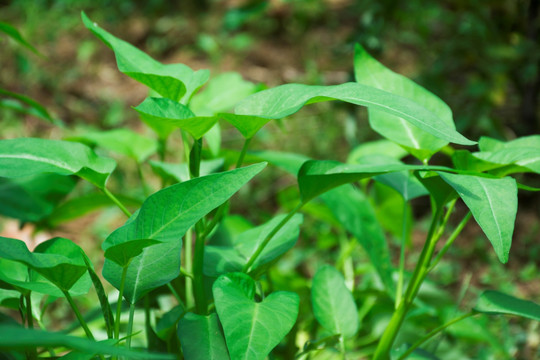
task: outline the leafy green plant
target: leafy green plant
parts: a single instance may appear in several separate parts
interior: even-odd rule
[[[377,359],[434,358],[437,349],[423,346],[428,340],[467,320],[480,327],[480,314],[515,315],[539,321],[540,305],[492,290],[480,294],[477,305],[462,314],[447,302],[432,305],[421,295],[430,289],[429,277],[471,218],[475,218],[502,264],[508,261],[517,211],[518,189],[536,191],[508,175],[539,172],[540,135],[504,142],[481,137],[478,152],[454,149],[449,143],[470,146],[477,144],[456,131],[450,109],[441,99],[377,62],[359,45],[355,51],[355,82],[331,86],[288,84],[265,90],[232,74],[217,76],[200,92],[210,76],[207,70],[194,71],[184,64],[164,65],[99,27],[82,13],[84,25],[114,51],[119,70],[148,87],[152,95],[134,109],[157,136],[157,141],[124,129],[67,136],[65,140],[22,138],[0,141],[0,180],[17,184],[30,200],[40,183],[50,184],[36,193],[50,200],[47,209],[35,216],[23,208],[4,210],[10,216],[51,226],[103,206],[116,205],[128,219],[102,241],[104,261],[102,275],[119,293],[109,297],[89,258],[79,246],[66,238],[52,238],[30,251],[20,239],[0,238],[0,304],[19,311],[24,327],[7,317],[0,325],[0,348],[13,358],[43,358],[71,351],[64,358],[227,359],[263,360],[268,357],[285,359],[370,358]],[[367,107],[372,128],[386,139],[382,142],[363,144],[352,152],[347,163],[271,151],[247,151],[258,131],[271,121],[287,118],[307,104],[336,100]],[[241,216],[231,214],[230,197],[272,169],[280,168],[296,177],[297,185],[280,212],[255,226]],[[407,245],[411,230],[411,200],[427,196],[431,204],[431,220],[422,249],[411,272],[407,268]],[[58,298],[66,299],[88,340],[47,330],[42,321],[49,301]],[[117,162],[102,151],[134,159],[140,187],[149,193],[142,202],[130,201],[130,192],[122,187],[118,196],[109,191],[109,180],[117,170]],[[293,271],[310,264],[310,256],[325,251],[321,234],[316,232],[312,244],[294,252],[304,222],[312,219],[326,223],[333,231],[328,258],[317,256],[312,280]],[[375,190],[392,207],[401,206],[401,229],[385,229],[377,214],[384,213],[371,198]],[[83,179],[103,194],[91,193],[62,202],[51,194],[68,194],[74,189],[53,178]],[[245,140],[241,150],[221,149],[220,125],[235,127]],[[75,297],[86,295],[92,286],[100,303],[92,317],[81,311]],[[180,129],[184,159],[168,163],[170,135]],[[394,265],[385,230],[400,237],[398,262]],[[162,179],[162,188],[154,192],[146,164]],[[448,156],[454,167],[431,164],[436,153]],[[428,322],[412,337],[401,337],[409,326],[418,327],[426,317]],[[174,305],[164,310],[154,298],[164,296],[174,299]],[[455,210],[459,198],[465,203],[466,213]],[[356,243],[366,254],[357,258]],[[498,348],[499,355],[510,357],[505,348]]]

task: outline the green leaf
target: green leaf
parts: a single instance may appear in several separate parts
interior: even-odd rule
[[[75,219],[104,207],[117,207],[108,196],[100,192],[101,193],[92,193],[69,199],[55,208],[46,220],[49,225],[55,227],[62,223]],[[126,206],[140,207],[142,203],[141,201],[133,198],[121,195],[116,195],[119,201]]]
[[[140,239],[136,240],[127,241],[107,248],[104,254],[105,258],[109,259],[122,267],[127,266],[131,260],[133,258],[141,254],[144,249],[150,246],[155,245],[160,243],[160,241],[153,240],[149,239]]]
[[[17,93],[13,92],[0,88],[0,95],[1,95],[15,99],[18,103],[10,102],[12,101],[4,100],[0,101],[0,107],[4,107],[9,108],[16,110],[20,112],[27,113],[52,123],[55,124],[61,125],[61,121],[52,117],[46,109],[45,107],[44,107],[36,101],[24,95]],[[26,105],[30,108],[27,109],[19,104],[21,103]]]
[[[531,301],[520,299],[497,291],[487,290],[482,293],[479,298],[476,305],[473,310],[477,312],[493,315],[515,315],[535,320],[540,321],[540,305]]]
[[[161,339],[166,341],[170,339],[172,335],[176,332],[177,325],[179,321],[184,315],[186,311],[183,305],[177,305],[165,313],[159,320],[156,325],[156,335]]]
[[[17,29],[8,23],[0,21],[0,32],[4,33],[22,45],[26,47],[35,53],[39,55],[41,55],[36,48],[31,45],[20,33]]]
[[[129,43],[115,37],[94,23],[82,12],[81,16],[85,26],[115,52],[118,69],[125,74],[147,86],[158,93],[162,96],[177,102],[182,99],[186,104],[189,100],[193,93],[197,90],[208,80],[209,74],[207,70],[194,71],[184,64],[173,64],[165,65],[155,60]]]
[[[517,210],[517,186],[516,181],[512,178],[507,177],[499,179],[494,179],[468,175],[459,174],[439,173],[443,180],[453,187],[468,207],[476,220],[492,244],[495,251],[501,263],[507,263],[512,240],[512,237]]]
[[[221,113],[217,115],[231,124],[242,134],[244,138],[248,139],[253,137],[262,127],[272,119],[270,119],[258,116],[242,115],[225,113]]]
[[[261,243],[266,237],[286,216],[286,214],[275,217],[263,225],[253,228],[242,233],[232,238],[232,243],[230,247],[209,245],[205,246],[205,256],[204,273],[208,276],[217,276],[227,272],[241,271]],[[271,262],[289,250],[296,244],[303,219],[302,215],[296,214],[274,235],[272,239],[264,249],[251,268],[254,271],[266,264]]]
[[[181,238],[189,228],[205,215],[223,203],[266,166],[265,162],[226,172],[205,176],[174,185],[159,191],[149,197],[143,204],[141,209],[130,218],[126,224],[115,231],[106,239],[102,246],[105,251],[113,246],[137,239],[151,239],[163,242],[144,249],[141,255],[134,257],[128,267],[124,295],[132,303],[136,302],[139,298],[147,292],[170,281],[179,275],[180,265]],[[103,275],[110,283],[119,289],[122,273],[122,268],[112,261],[106,259],[103,271]]]
[[[54,174],[45,173],[28,177],[16,178],[0,178],[0,214],[6,216],[16,218],[24,222],[37,222],[50,215],[54,211],[55,207],[65,196],[71,192],[77,183],[76,178]]]
[[[89,148],[82,144],[66,141],[61,141],[33,138],[18,138],[9,140],[0,140],[0,176],[9,178],[30,176],[45,173],[54,173],[62,175],[76,175],[92,183],[100,188],[104,188],[108,178],[117,164],[112,159],[98,156]]]
[[[197,94],[191,99],[190,107],[195,113],[203,115],[211,115],[230,110],[241,100],[255,92],[257,87],[254,83],[244,80],[240,74],[235,72],[227,72],[220,74],[211,80],[203,91]]]
[[[29,251],[24,242],[19,240],[8,238],[0,237],[0,258],[21,263],[34,270],[63,291],[69,291],[73,286],[82,276],[86,274],[87,269],[83,257],[81,249],[70,240],[62,238],[54,238],[40,244],[36,248],[33,253]],[[3,279],[5,281],[10,282],[9,280]]]
[[[184,163],[180,164],[176,164],[150,160],[149,162],[154,172],[159,175],[163,178],[172,178],[177,182],[181,182],[186,181],[190,179],[188,165]],[[219,159],[205,160],[201,161],[200,166],[200,176],[208,175],[214,173],[223,167],[224,163],[224,158],[217,158]]]
[[[142,119],[159,134],[161,138],[166,138],[175,128],[179,128],[190,133],[194,138],[199,139],[213,127],[220,118],[214,116],[202,117],[198,117],[186,106],[166,98],[159,98],[149,97],[136,107],[133,108],[140,114]]]
[[[213,288],[216,309],[224,332],[229,353],[232,359],[255,360],[263,360],[279,343],[293,327],[298,315],[299,305],[299,297],[295,293],[285,292],[275,292],[266,297],[260,302],[255,302],[253,295],[245,290],[246,283],[251,283],[251,288],[255,287],[254,281],[248,276],[241,273],[220,276],[214,283]]]
[[[226,345],[224,335],[215,312],[207,316],[198,315],[193,313],[188,313],[178,322],[178,337],[182,346],[182,351],[186,360],[226,360],[230,359]]]
[[[442,167],[438,167],[418,165],[410,165],[393,163],[389,164],[367,164],[347,165],[334,161],[319,161],[313,160],[304,163],[298,173],[298,182],[303,202],[306,202],[331,189],[344,184],[358,181],[362,179],[384,174],[409,170],[432,170],[453,171],[453,169]]]
[[[374,210],[370,202],[362,192],[357,190],[352,185],[345,185],[336,188],[322,195],[321,198],[348,233],[351,233],[364,248],[377,272],[378,275],[385,287],[389,292],[393,293],[394,285],[392,278],[393,271],[388,247],[385,236],[378,221],[377,221]]]
[[[481,138],[481,151],[473,154],[476,158],[492,163],[503,165],[516,165],[520,167],[513,167],[511,171],[506,173],[521,172],[526,172],[527,168],[531,172],[540,174],[540,135],[533,135],[506,142],[498,142],[495,140],[487,138]]]
[[[128,129],[116,129],[114,130],[85,133],[81,135],[70,137],[66,140],[81,142],[90,145],[95,145],[102,148],[131,158],[139,163],[143,162],[157,151],[157,142]]]
[[[332,334],[340,334],[346,338],[354,336],[358,330],[359,326],[358,317],[358,311],[352,294],[346,286],[343,276],[332,266],[327,265],[320,268],[314,276],[311,292],[311,296],[314,314],[318,322],[328,331]]]
[[[235,113],[239,115],[246,115],[257,116],[270,119],[281,119],[298,111],[307,104],[331,100],[339,100],[358,105],[366,106],[371,109],[376,109],[400,117],[414,125],[438,138],[463,145],[472,145],[476,143],[468,140],[456,131],[453,127],[429,110],[406,98],[367,86],[355,83],[346,83],[341,85],[329,86],[313,86],[297,84],[288,84],[253,94],[238,104],[235,109]]]
[[[373,141],[363,143],[354,148],[349,154],[347,159],[347,163],[358,163],[357,159],[372,155],[385,155],[391,157],[395,159],[400,159],[406,156],[407,152],[401,147],[397,145],[393,142],[385,139]]]
[[[0,332],[2,335],[0,338],[0,349],[34,349],[38,347],[52,348],[57,347],[67,348],[90,354],[98,354],[120,356],[124,356],[130,359],[153,360],[174,360],[175,356],[168,354],[159,354],[142,352],[112,345],[110,341],[98,342],[83,338],[71,336],[60,333],[33,330],[20,327],[21,326],[0,325]]]
[[[409,79],[390,70],[376,60],[360,45],[356,44],[355,48],[354,65],[356,82],[394,94],[412,101],[433,113],[443,125],[455,131],[455,127],[450,108],[438,97]],[[369,108],[369,119],[371,127],[382,136],[406,147],[415,156],[422,160],[426,160],[449,142],[444,140],[454,141],[438,135],[409,121],[401,116],[381,111],[375,108]]]

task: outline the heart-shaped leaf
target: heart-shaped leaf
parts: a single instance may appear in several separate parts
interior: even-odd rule
[[[68,138],[68,140],[81,142],[90,145],[95,145],[102,148],[131,158],[140,163],[144,162],[146,159],[157,151],[157,144],[155,140],[148,138],[128,129],[114,129],[114,130],[95,132],[88,132],[72,137]]]
[[[161,241],[162,243],[145,248],[141,254],[133,258],[128,267],[124,294],[127,300],[133,303],[147,292],[170,281],[179,275],[180,267],[181,238],[189,228],[205,215],[228,199],[246,183],[266,166],[265,162],[225,172],[193,179],[161,190],[150,196],[143,204],[141,209],[130,218],[126,224],[115,231],[106,239],[102,246],[105,251],[110,247],[138,239],[149,239]],[[116,287],[120,287],[122,272],[122,267],[106,258],[103,271],[104,277]]]
[[[191,98],[192,94],[204,84],[209,79],[209,70],[194,71],[184,64],[173,64],[165,65],[155,60],[145,53],[128,43],[115,37],[91,21],[84,12],[81,14],[84,25],[114,51],[117,63],[118,69],[123,73],[154,90],[162,96],[177,102],[182,99],[186,103]]]
[[[226,345],[224,335],[219,323],[217,314],[213,313],[207,316],[198,315],[193,313],[188,313],[178,322],[178,337],[181,343],[183,354],[186,360],[226,360],[230,359]]]
[[[366,85],[406,98],[422,106],[433,113],[442,122],[448,127],[455,130],[451,109],[442,100],[427,90],[405,77],[390,70],[376,60],[360,45],[356,43],[354,59],[354,67],[356,82]],[[404,146],[414,155],[422,160],[426,160],[448,143],[445,139],[427,131],[399,116],[393,115],[375,108],[369,108],[369,121],[372,128],[384,137]]]
[[[194,138],[198,139],[208,132],[217,122],[219,118],[214,116],[204,117],[198,117],[187,107],[177,102],[164,98],[159,98],[149,97],[136,107],[133,108],[140,114],[142,119],[159,134],[161,138],[166,138],[176,127],[189,132]]]
[[[517,210],[517,185],[515,180],[509,177],[501,178],[487,178],[476,176],[439,172],[439,174],[445,182],[452,186],[468,207],[476,220],[492,244],[495,251],[501,263],[507,263],[512,240],[512,237]]]
[[[366,106],[370,109],[376,109],[401,118],[421,129],[440,139],[464,145],[472,145],[476,143],[469,140],[457,132],[454,127],[426,108],[406,98],[368,86],[356,83],[346,83],[341,85],[327,86],[313,86],[297,84],[289,84],[256,93],[241,101],[235,108],[235,113],[239,115],[249,115],[272,119],[281,119],[298,111],[307,104],[331,100],[339,100],[358,105]]]
[[[327,265],[320,268],[314,276],[311,292],[311,296],[314,314],[318,322],[328,331],[332,334],[340,334],[346,338],[354,336],[358,330],[359,326],[358,317],[358,311],[351,291],[346,287],[344,278],[336,269],[331,266]]]
[[[473,310],[477,312],[495,315],[515,315],[535,320],[540,321],[540,305],[531,301],[520,299],[497,291],[490,290],[482,292]]]
[[[299,296],[289,292],[279,292],[273,293],[266,297],[260,302],[255,302],[253,296],[255,291],[248,291],[255,288],[253,280],[244,273],[221,275],[213,284],[213,291],[217,313],[223,328],[227,345],[231,359],[254,360],[263,360],[280,341],[287,335],[294,325],[298,314],[299,306]]]
[[[104,188],[107,180],[117,164],[112,159],[98,156],[88,147],[82,144],[68,141],[60,141],[32,138],[18,138],[7,140],[0,140],[0,176],[9,178],[30,176],[45,173],[54,173],[62,175],[76,175],[89,181],[100,188]]]

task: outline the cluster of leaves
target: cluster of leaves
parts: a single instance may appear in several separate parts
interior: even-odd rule
[[[429,273],[434,269],[471,217],[480,225],[501,263],[508,261],[517,209],[517,189],[538,190],[519,183],[509,175],[540,172],[540,136],[532,136],[505,142],[481,137],[478,152],[452,149],[449,143],[471,146],[477,144],[456,131],[448,105],[425,89],[380,64],[360,46],[356,46],[354,63],[356,82],[332,86],[289,84],[264,90],[234,74],[224,74],[209,81],[209,71],[195,71],[183,64],[164,65],[99,27],[83,14],[84,25],[114,52],[119,71],[150,88],[151,95],[135,108],[141,119],[156,133],[157,141],[125,129],[83,134],[64,140],[21,138],[0,141],[0,197],[12,200],[1,208],[5,215],[52,226],[104,205],[115,204],[129,219],[101,242],[105,258],[102,275],[119,293],[114,305],[89,259],[79,246],[65,238],[52,238],[30,251],[20,239],[0,238],[0,304],[18,310],[26,328],[7,318],[0,325],[0,348],[13,358],[36,358],[72,349],[64,358],[119,357],[153,359],[237,359],[262,360],[269,356],[304,359],[371,356],[375,359],[434,358],[422,347],[427,340],[460,321],[476,321],[478,314],[512,314],[540,321],[540,306],[497,291],[487,291],[480,295],[476,307],[456,317],[436,314],[434,330],[412,340],[398,337],[414,313],[429,309],[418,296]],[[346,163],[272,151],[248,152],[250,141],[269,121],[288,118],[306,105],[333,100],[368,107],[370,127],[385,139],[355,148]],[[297,177],[296,205],[255,227],[237,216],[229,214],[228,200],[267,167],[268,163]],[[299,213],[326,221],[342,236],[339,258],[334,265],[319,266],[312,280],[311,293],[305,295],[306,280],[300,286],[286,285],[288,274],[281,279],[272,276],[280,266],[296,268],[309,259],[309,253],[297,259],[284,258],[296,244],[305,217]],[[146,197],[140,205],[110,192],[107,183],[116,166],[116,161],[95,151],[92,147],[129,157],[136,162],[142,186],[151,192],[140,166],[147,161],[166,186]],[[402,205],[401,252],[397,268],[392,262],[384,228],[369,197],[370,187],[382,187]],[[405,270],[405,250],[410,231],[406,220],[411,200],[428,196],[432,206],[431,226],[413,272]],[[67,300],[88,339],[33,328],[35,320],[42,327],[46,308],[56,297]],[[101,322],[90,325],[73,298],[87,294],[93,286],[100,303]],[[220,120],[236,128],[246,141],[240,151],[221,149]],[[185,159],[180,163],[164,162],[170,135],[178,128],[182,135]],[[57,203],[72,191],[79,177],[102,191],[102,197],[92,194]],[[166,292],[177,302],[155,321],[153,295]],[[131,344],[141,340],[134,331],[137,306],[143,308],[147,351]],[[364,274],[359,284],[354,249],[358,242],[374,270]],[[437,254],[437,247],[453,214],[460,221]],[[440,152],[449,155],[454,167],[430,165],[431,156]],[[463,215],[454,210],[459,198],[469,210]],[[129,306],[127,325],[122,322],[124,299]],[[382,329],[373,320],[379,315],[385,316]],[[299,306],[310,298],[313,312]],[[401,159],[410,154],[417,160],[404,163]],[[148,160],[157,153],[161,161]]]

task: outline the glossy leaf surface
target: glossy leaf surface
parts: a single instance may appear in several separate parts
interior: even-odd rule
[[[182,346],[182,351],[186,360],[226,360],[230,359],[226,345],[224,336],[219,323],[217,314],[213,313],[207,316],[198,315],[193,313],[188,313],[178,322],[178,330],[177,334]]]
[[[233,274],[223,275],[216,280],[213,286],[213,291],[217,313],[223,328],[227,345],[231,359],[254,360],[263,360],[271,351],[291,330],[297,318],[299,307],[299,296],[289,292],[275,292],[266,297],[260,303],[254,300],[255,283],[249,276],[241,273]]]
[[[262,163],[226,172],[205,176],[168,187],[153,194],[144,202],[140,210],[131,217],[126,224],[115,231],[106,239],[102,246],[105,251],[112,246],[138,239],[151,239],[163,242],[144,249],[141,255],[134,257],[128,267],[126,285],[124,292],[125,296],[130,302],[134,302],[147,292],[168,282],[178,276],[180,269],[181,238],[189,228],[205,215],[228,199],[246,183],[263,169],[266,164]],[[114,262],[106,260],[103,271],[104,277],[116,287],[120,286],[122,268]]]
[[[376,109],[400,117],[421,129],[440,139],[464,145],[472,145],[476,143],[468,140],[456,131],[455,128],[424,107],[406,98],[364,85],[355,83],[346,83],[341,85],[327,86],[313,86],[297,84],[287,84],[253,94],[238,104],[235,109],[235,114],[257,116],[272,119],[281,119],[298,111],[305,105],[322,101],[339,100],[358,105],[366,106],[371,109]]]
[[[499,260],[503,263],[507,262],[511,244],[517,210],[517,187],[516,182],[513,178],[505,177],[507,178],[494,179],[475,176],[454,174],[439,172],[443,180],[453,187],[471,211],[475,219],[491,242]]]
[[[327,265],[320,268],[314,276],[311,292],[312,305],[315,317],[320,324],[328,331],[332,334],[340,334],[346,338],[354,336],[358,330],[359,326],[357,308],[351,291],[346,287],[344,277],[332,266]]]
[[[62,175],[76,175],[91,182],[100,188],[104,187],[109,176],[116,166],[114,160],[96,155],[90,148],[82,144],[66,141],[61,141],[32,138],[19,138],[8,140],[0,140],[0,177],[23,177],[46,173],[54,173]]]
[[[449,107],[438,97],[409,79],[392,71],[373,58],[361,45],[355,44],[354,67],[356,82],[376,88],[408,99],[422,106],[431,112],[447,126],[455,130],[452,113]],[[445,139],[421,128],[415,124],[408,121],[402,117],[387,113],[375,108],[369,108],[369,121],[372,128],[384,137],[409,148],[412,154],[423,160],[428,158],[437,151],[448,143]]]

